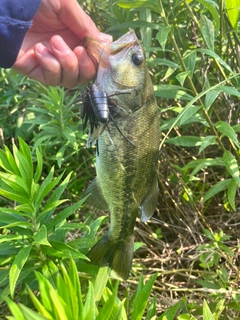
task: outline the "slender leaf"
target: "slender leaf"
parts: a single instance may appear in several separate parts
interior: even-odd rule
[[[5,299],[11,312],[14,317],[14,319],[19,320],[26,320],[26,319],[23,314],[19,306],[13,301],[7,297],[5,297]]]
[[[228,172],[234,179],[239,187],[240,187],[240,176],[239,167],[236,159],[232,154],[230,151],[226,150],[225,151],[223,156],[223,160],[226,168]]]
[[[230,205],[234,211],[236,211],[236,207],[235,203],[236,199],[237,185],[236,181],[234,180],[236,179],[231,179],[231,181],[228,186],[228,191],[227,196],[228,194],[228,200]]]
[[[21,248],[15,258],[10,269],[9,275],[10,293],[12,297],[13,297],[17,281],[22,270],[27,260],[29,255],[32,248],[32,245],[29,245],[29,246]]]
[[[204,300],[203,305],[203,320],[215,320],[215,318],[212,313],[206,301],[207,300]]]
[[[48,242],[47,237],[48,239],[47,229],[45,225],[42,225],[38,231],[34,233],[33,238],[38,245],[43,245],[50,246],[52,245]]]
[[[171,307],[158,318],[158,320],[165,320],[163,319],[170,320],[174,320],[176,316],[178,311],[185,306],[184,305],[184,304],[182,300],[178,302]]]
[[[215,37],[214,30],[213,22],[204,15],[202,15],[200,19],[200,26],[202,34],[204,38],[206,44],[209,50],[214,51],[214,41]]]
[[[165,47],[168,37],[168,35],[171,30],[171,26],[167,26],[162,28],[161,28],[159,32],[156,35],[156,37],[163,50],[164,51],[165,51]]]
[[[229,184],[231,181],[231,179],[225,179],[227,180],[222,180],[218,182],[209,189],[206,193],[203,198],[203,202],[205,202],[216,195],[217,194],[222,191],[228,188]]]
[[[124,1],[116,1],[116,3],[119,7],[127,9],[142,8],[148,9],[157,13],[161,12],[159,7],[155,1],[147,0],[136,0],[130,1],[126,0]]]
[[[138,288],[134,302],[132,315],[131,320],[141,320],[149,298],[153,285],[157,277],[157,273],[150,278],[150,280],[140,289]]]
[[[37,164],[37,168],[34,175],[34,182],[36,183],[38,182],[40,178],[42,173],[43,161],[42,154],[39,149],[40,148],[36,148]]]
[[[50,230],[54,227],[56,227],[56,226],[67,218],[78,210],[81,206],[85,200],[87,198],[84,198],[82,199],[76,203],[66,208],[55,216],[51,221],[47,223],[47,229]]]
[[[205,137],[189,136],[177,136],[179,137],[170,138],[165,141],[165,143],[177,145],[177,146],[192,147],[201,146],[202,142],[204,138]]]
[[[84,306],[83,317],[83,319],[90,320],[94,320],[96,319],[95,314],[96,316],[96,311],[94,295],[94,290],[93,285],[90,281],[89,283],[88,290]]]
[[[220,132],[225,136],[232,140],[238,148],[240,148],[240,144],[239,143],[238,138],[233,128],[227,123],[223,121],[218,121],[215,125],[215,126],[219,132]]]
[[[156,85],[154,86],[155,94],[158,97],[174,99],[189,100],[193,99],[192,98],[192,96],[185,92],[183,87],[172,85]]]
[[[226,0],[226,7],[228,16],[232,26],[236,31],[238,31],[238,27],[239,19],[238,21],[239,13],[239,1],[237,0]]]

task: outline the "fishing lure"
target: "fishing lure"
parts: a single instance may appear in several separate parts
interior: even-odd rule
[[[96,129],[99,135],[103,132],[108,123],[109,119],[113,122],[117,129],[120,134],[130,143],[135,146],[121,131],[118,127],[111,112],[110,113],[110,108],[115,111],[119,107],[112,101],[111,97],[116,94],[109,96],[107,94],[102,88],[100,84],[93,84],[89,85],[85,92],[80,115],[84,121],[83,125],[83,129],[85,129],[89,120],[90,127],[90,134],[91,136]],[[97,129],[101,126],[101,130],[97,130]]]

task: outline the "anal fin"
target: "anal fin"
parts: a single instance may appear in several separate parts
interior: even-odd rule
[[[96,208],[100,210],[107,211],[108,209],[108,205],[102,193],[102,191],[97,179],[96,177],[82,194],[81,197],[82,198],[88,195],[90,196],[86,199],[85,203]]]
[[[140,207],[140,214],[141,214],[140,218],[142,222],[146,222],[153,214],[156,208],[158,200],[158,194],[159,190],[158,185],[157,172],[156,175],[152,184],[148,191],[146,196],[142,202],[141,206]]]

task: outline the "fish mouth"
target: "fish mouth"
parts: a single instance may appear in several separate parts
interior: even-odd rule
[[[131,47],[139,42],[134,31],[135,30],[130,30],[130,31],[121,37],[117,40],[111,43],[107,43],[107,44],[99,41],[91,37],[86,37],[85,40],[85,47],[87,51],[88,54],[96,67],[97,69],[99,66],[104,69],[109,67],[109,57],[120,52],[124,57],[125,52]]]

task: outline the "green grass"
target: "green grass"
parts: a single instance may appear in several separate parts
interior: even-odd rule
[[[90,150],[85,147],[87,136],[82,130],[78,104],[74,104],[75,97],[83,88],[72,90],[44,86],[8,70],[0,70],[0,106],[1,110],[0,155],[0,319],[120,319],[211,320],[240,319],[239,261],[240,159],[240,121],[239,102],[240,92],[239,29],[237,1],[141,1],[95,1],[81,3],[102,31],[111,33],[116,39],[130,28],[135,29],[145,48],[148,64],[161,114],[160,126],[162,134],[159,159],[159,203],[153,218],[147,223],[137,221],[135,231],[136,250],[134,255],[133,268],[128,281],[122,282],[106,268],[99,269],[88,264],[85,255],[98,237],[108,228],[108,219],[103,214],[84,206],[80,198],[82,191],[94,176],[95,149]]]

